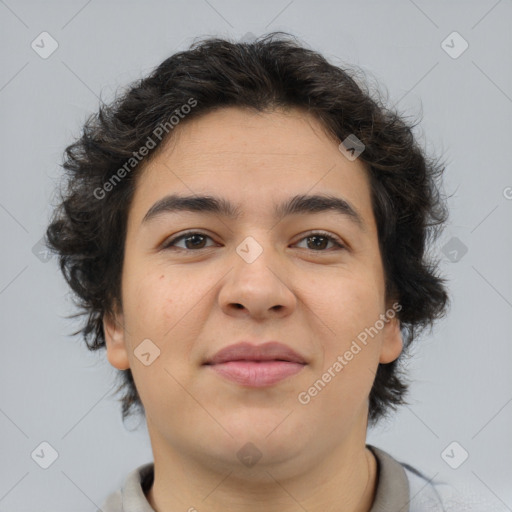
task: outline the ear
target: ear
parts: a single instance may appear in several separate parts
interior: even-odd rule
[[[127,370],[130,366],[127,348],[125,343],[124,322],[123,314],[116,305],[114,313],[105,313],[103,317],[103,326],[107,349],[107,358],[111,365],[120,370]]]
[[[395,312],[401,310],[401,305],[399,310],[392,307],[388,308],[387,311],[394,311],[395,315],[393,318],[389,318],[384,327],[382,340],[380,357],[379,362],[384,364],[389,363],[397,359],[403,350],[403,340],[400,328],[400,323]],[[399,305],[397,301],[393,305]]]

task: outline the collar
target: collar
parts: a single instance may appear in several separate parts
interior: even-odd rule
[[[367,445],[374,455],[377,461],[378,471],[377,486],[373,505],[369,512],[409,512],[410,492],[409,484],[407,476],[403,466],[386,452],[371,445]]]

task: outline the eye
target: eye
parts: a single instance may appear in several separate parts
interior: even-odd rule
[[[328,245],[329,242],[333,243],[336,248],[342,249],[346,247],[335,237],[325,232],[314,232],[309,234],[305,237],[299,241],[306,240],[306,244],[308,245],[307,249],[318,252],[326,252],[320,249],[326,249],[326,242]]]
[[[185,244],[185,247],[178,247],[180,249],[201,249],[206,248],[204,244],[204,240],[208,238],[211,240],[211,237],[203,233],[199,232],[189,232],[184,234],[183,234],[169,240],[164,243],[163,248],[165,249],[173,247],[176,247],[176,243],[183,240]]]

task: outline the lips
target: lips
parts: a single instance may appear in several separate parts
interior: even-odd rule
[[[204,363],[219,375],[227,379],[248,387],[261,387],[273,385],[301,371],[307,363],[304,357],[282,343],[272,341],[259,345],[255,345],[245,342],[235,344],[222,349]]]
[[[305,359],[300,355],[289,347],[279,342],[270,341],[259,345],[254,345],[247,342],[242,342],[223,348],[204,364],[218,364],[233,361],[269,361],[278,360],[306,364]]]

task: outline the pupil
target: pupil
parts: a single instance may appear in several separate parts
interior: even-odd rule
[[[321,241],[319,244],[318,241],[319,239],[324,241],[324,244],[326,239],[325,237],[317,236],[311,236],[313,237],[309,237],[309,239],[310,241],[316,238],[317,242],[314,242],[313,245],[318,248],[324,245]]]
[[[194,240],[192,243],[193,246],[196,247],[202,243],[200,242],[204,242],[205,241],[200,239],[205,238],[201,235],[190,235],[187,240],[189,241]],[[197,242],[199,243],[196,243]]]

